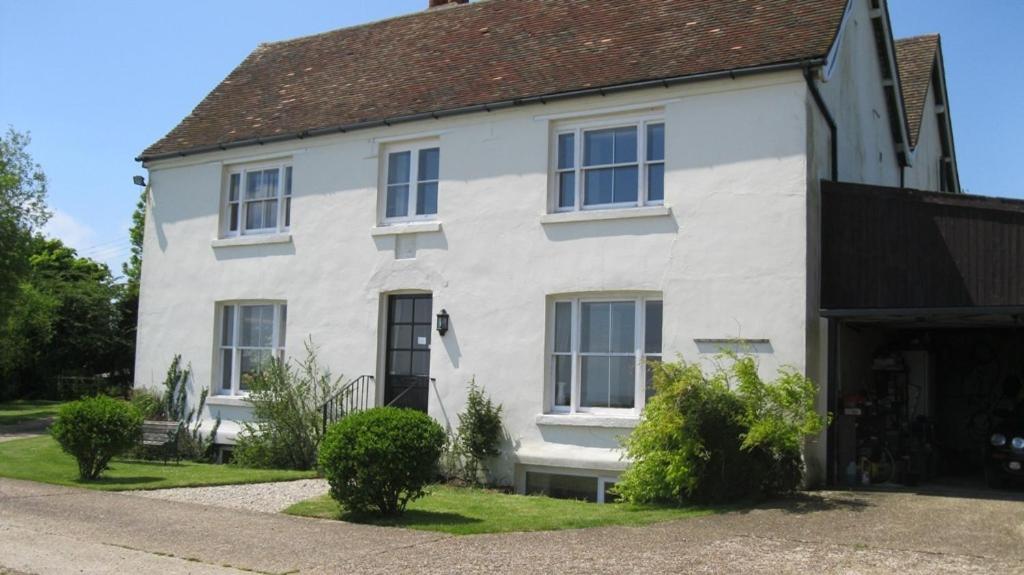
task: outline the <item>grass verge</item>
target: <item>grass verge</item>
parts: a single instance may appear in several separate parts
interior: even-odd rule
[[[4,477],[101,490],[111,491],[239,484],[305,479],[315,477],[315,472],[280,470],[250,469],[229,465],[217,465],[188,462],[168,463],[119,459],[112,461],[109,468],[99,480],[90,482],[79,481],[76,462],[71,456],[63,452],[58,444],[48,435],[0,443],[0,477]]]
[[[330,519],[464,535],[509,532],[547,531],[617,525],[635,526],[671,520],[696,517],[715,513],[713,509],[696,507],[678,508],[633,505],[625,503],[599,504],[537,496],[511,495],[491,490],[436,485],[429,488],[427,496],[411,503],[403,516],[386,518],[345,514],[336,501],[326,495],[300,502],[286,509],[285,514]]]
[[[0,403],[0,426],[11,425],[33,420],[56,416],[57,412],[64,402],[54,401],[32,400],[15,400],[17,401],[4,402]]]

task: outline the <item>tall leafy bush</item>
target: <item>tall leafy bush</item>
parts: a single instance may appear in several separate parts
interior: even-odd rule
[[[501,405],[495,405],[481,387],[473,379],[468,386],[467,401],[465,408],[458,416],[459,422],[457,435],[453,443],[457,443],[457,456],[461,456],[464,479],[471,483],[480,483],[480,471],[487,472],[486,461],[501,454],[499,447],[502,435]]]
[[[795,490],[799,485],[804,471],[801,448],[805,439],[820,432],[826,421],[815,410],[816,384],[792,369],[782,369],[774,382],[765,382],[759,375],[754,358],[729,354],[723,358],[729,365],[720,364],[708,373],[697,364],[683,362],[653,365],[656,395],[649,400],[640,424],[625,441],[626,452],[632,462],[616,487],[625,499],[636,502],[725,502],[743,499],[754,499]]]
[[[329,369],[320,366],[316,350],[311,341],[306,341],[306,359],[295,365],[272,360],[248,381],[248,401],[253,407],[253,421],[244,424],[234,451],[235,462],[243,466],[264,468],[311,469],[316,465],[318,450],[323,438],[321,406],[342,388],[342,377],[333,378]]]
[[[141,431],[142,417],[137,408],[128,402],[103,396],[99,396],[65,404],[60,410],[51,430],[52,435],[65,452],[76,458],[80,479],[87,481],[95,480],[106,470],[111,459],[133,447]]]
[[[149,413],[154,419],[179,422],[178,445],[179,454],[184,458],[196,461],[207,461],[212,459],[216,437],[220,424],[219,414],[209,433],[202,432],[202,413],[208,397],[209,390],[205,387],[200,391],[197,405],[189,408],[188,400],[192,379],[191,365],[183,366],[181,355],[175,355],[166,373],[158,409]],[[139,398],[140,405],[147,408],[146,400]]]

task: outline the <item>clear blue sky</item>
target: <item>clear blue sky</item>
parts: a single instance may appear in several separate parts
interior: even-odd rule
[[[238,0],[154,2],[133,1],[57,2],[49,0],[0,0],[0,126],[32,131],[31,152],[50,177],[50,204],[57,213],[48,230],[86,255],[110,263],[117,272],[128,251],[127,228],[139,190],[131,182],[132,175],[145,173],[132,159],[180,120],[260,42],[279,40],[421,10],[428,0],[294,0],[284,3],[261,0]],[[942,33],[962,185],[972,193],[1024,197],[1024,177],[1018,163],[1024,155],[1024,114],[1019,110],[1024,79],[1018,63],[1024,55],[1017,32],[1024,19],[1024,0],[889,0],[896,37],[933,32]]]

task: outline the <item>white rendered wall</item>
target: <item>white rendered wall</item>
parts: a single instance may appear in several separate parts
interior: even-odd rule
[[[941,182],[940,169],[943,154],[941,144],[939,125],[935,105],[935,86],[931,85],[928,90],[920,127],[920,132],[914,154],[913,165],[905,169],[905,186],[909,188],[928,191],[940,191]]]
[[[157,386],[175,352],[193,365],[196,386],[212,386],[215,349],[215,301],[249,299],[285,300],[288,305],[287,354],[300,357],[304,338],[313,337],[324,364],[349,377],[372,373],[383,386],[378,334],[383,322],[382,302],[385,294],[405,290],[433,292],[435,313],[444,307],[451,315],[451,331],[443,338],[433,335],[430,413],[445,425],[455,426],[465,398],[465,385],[473,376],[503,408],[509,443],[497,476],[511,481],[515,451],[571,465],[576,455],[614,449],[624,428],[537,425],[536,417],[545,412],[547,303],[552,294],[621,291],[664,294],[664,358],[709,359],[699,353],[696,338],[769,338],[772,352],[759,356],[766,376],[784,363],[805,370],[807,348],[807,90],[799,73],[793,72],[575,100],[150,163],[151,201],[147,220],[138,337],[136,386]],[[659,101],[667,127],[666,203],[672,215],[653,218],[541,224],[547,206],[550,121],[538,116],[608,108]],[[436,133],[441,145],[440,231],[402,237],[416,241],[415,259],[395,259],[395,236],[375,237],[380,160],[376,138]],[[224,165],[250,157],[291,157],[294,168],[291,244],[215,248]],[[208,415],[243,420],[246,408],[222,404],[209,406]],[[581,455],[578,466],[594,467],[591,455]],[[230,435],[238,426],[227,420],[222,428]]]

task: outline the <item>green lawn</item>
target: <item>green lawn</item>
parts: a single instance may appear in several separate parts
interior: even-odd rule
[[[438,485],[430,487],[428,495],[410,504],[405,514],[396,518],[365,517],[342,513],[340,506],[327,495],[297,503],[284,512],[293,515],[367,523],[462,535],[491,533],[560,530],[615,525],[643,525],[662,521],[706,515],[715,512],[707,508],[675,508],[640,506],[622,503],[600,505],[592,503],[537,496],[510,495],[493,490],[462,488]]]
[[[102,490],[160,489],[165,488],[266,482],[301,479],[315,477],[315,472],[249,469],[228,465],[199,464],[190,462],[169,463],[115,459],[101,479],[93,482],[80,482],[77,477],[77,465],[72,457],[64,453],[56,442],[49,435],[0,443],[0,477],[4,477]]]
[[[11,425],[32,420],[55,416],[64,402],[53,401],[33,400],[15,400],[17,401],[5,402],[0,403],[0,426],[5,425]]]

